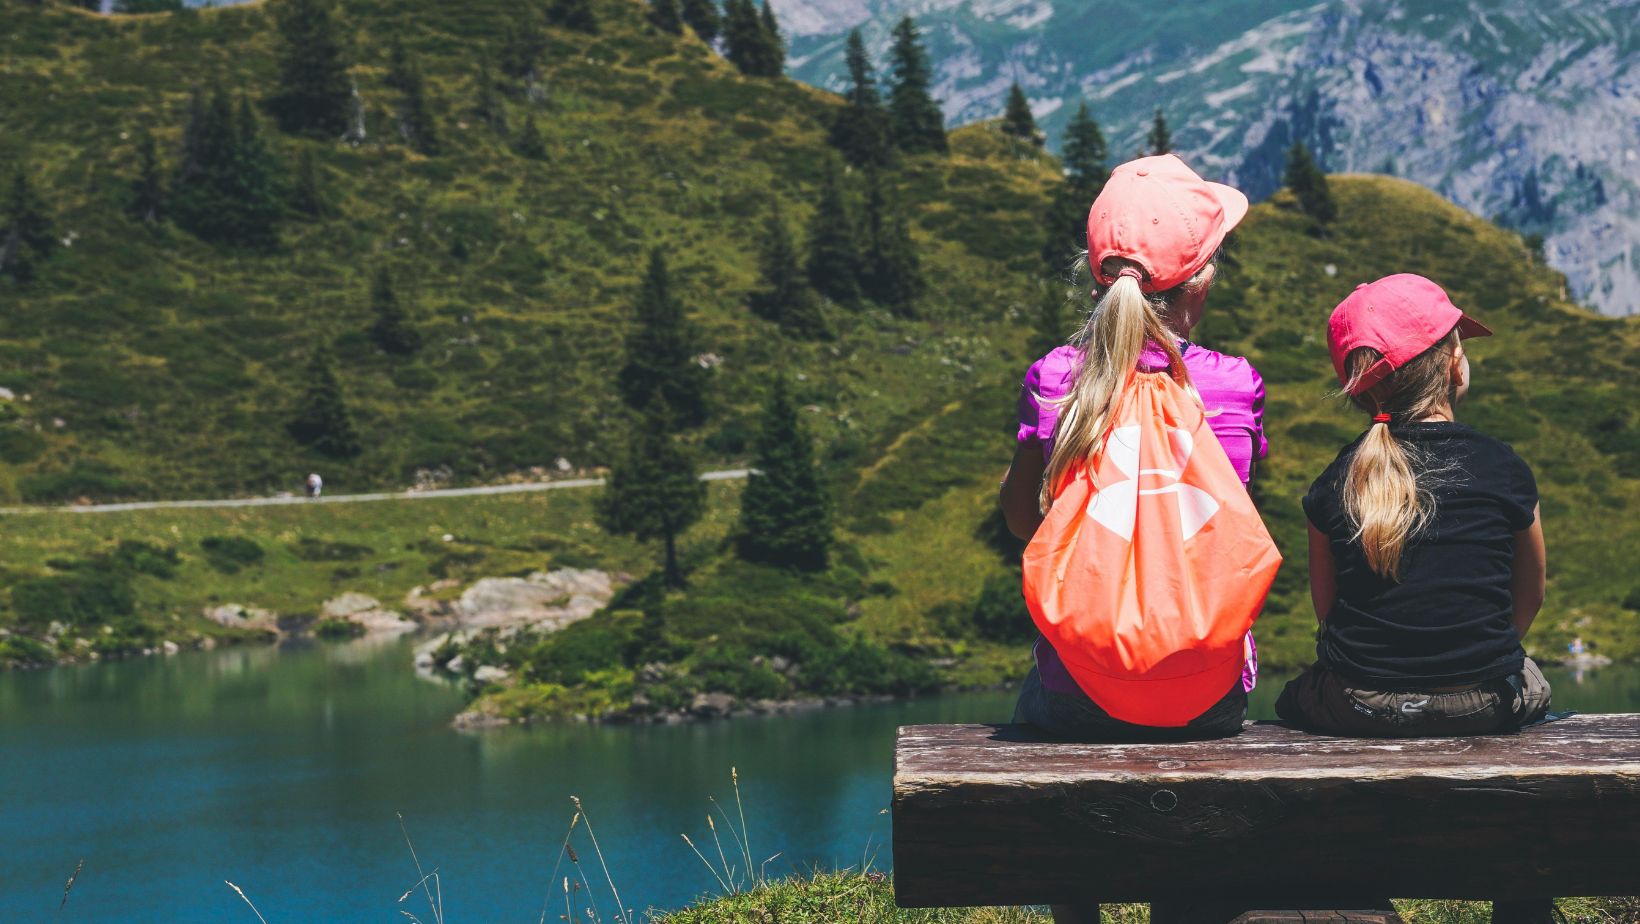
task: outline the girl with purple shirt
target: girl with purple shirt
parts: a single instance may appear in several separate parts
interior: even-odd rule
[[[1018,445],[1000,496],[1010,531],[1028,540],[1041,523],[1060,476],[1102,444],[1104,425],[1131,371],[1169,371],[1200,399],[1211,427],[1245,486],[1268,449],[1263,427],[1265,393],[1261,377],[1245,358],[1223,355],[1187,339],[1201,319],[1223,238],[1247,213],[1246,196],[1227,186],[1205,182],[1174,155],[1141,158],[1116,168],[1089,214],[1088,255],[1077,263],[1077,285],[1091,279],[1092,308],[1085,326],[1069,341],[1035,362],[1026,374],[1019,401]],[[1239,733],[1257,671],[1256,649],[1249,633],[1242,676],[1218,703],[1180,729],[1136,726],[1111,717],[1078,686],[1051,645],[1039,637],[1034,648],[1035,665],[1024,682],[1014,719],[1059,736],[1086,740],[1143,738],[1154,740],[1220,737]]]

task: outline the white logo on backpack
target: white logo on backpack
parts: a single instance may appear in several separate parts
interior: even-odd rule
[[[1199,532],[1218,511],[1221,505],[1210,494],[1192,485],[1179,483],[1194,448],[1194,441],[1190,433],[1180,429],[1170,429],[1168,435],[1177,468],[1140,468],[1139,425],[1114,428],[1105,446],[1105,455],[1117,469],[1127,476],[1125,480],[1104,486],[1095,494],[1088,506],[1088,516],[1123,539],[1131,541],[1136,523],[1138,496],[1171,494],[1177,497],[1182,537],[1187,541]],[[1161,487],[1140,488],[1140,480],[1147,477],[1160,478],[1164,483]]]

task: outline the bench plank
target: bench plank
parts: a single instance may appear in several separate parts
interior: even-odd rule
[[[1505,736],[1435,739],[1347,739],[1307,734],[1273,723],[1252,723],[1235,739],[1168,744],[1080,744],[1040,741],[1026,727],[997,725],[911,726],[900,729],[894,779],[893,829],[896,899],[905,907],[1149,900],[1187,890],[1192,896],[1313,898],[1323,908],[1329,895],[1389,894],[1428,898],[1533,898],[1547,896],[1640,894],[1640,715],[1576,716]]]

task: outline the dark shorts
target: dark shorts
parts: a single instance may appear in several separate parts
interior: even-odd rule
[[[1016,706],[1012,722],[1032,725],[1055,737],[1083,741],[1180,741],[1228,737],[1240,733],[1247,710],[1247,697],[1238,677],[1232,689],[1215,705],[1183,727],[1155,727],[1132,724],[1113,718],[1083,693],[1068,694],[1049,691],[1043,686],[1037,669],[1033,667],[1025,679]]]
[[[1286,685],[1276,704],[1276,713],[1285,721],[1310,730],[1353,737],[1398,737],[1483,735],[1512,731],[1544,717],[1550,705],[1551,688],[1536,664],[1528,657],[1519,673],[1480,684],[1475,689],[1456,692],[1392,692],[1375,690],[1352,681],[1316,663]]]

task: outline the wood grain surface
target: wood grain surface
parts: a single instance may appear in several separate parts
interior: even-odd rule
[[[1170,744],[1077,744],[1039,740],[1026,727],[999,725],[911,726],[899,730],[893,806],[895,885],[904,907],[1150,900],[1169,896],[1310,899],[1325,908],[1327,896],[1389,894],[1399,897],[1508,899],[1552,896],[1640,894],[1640,715],[1576,716],[1507,736],[1435,739],[1346,739],[1307,734],[1273,723],[1251,723],[1234,739]]]

